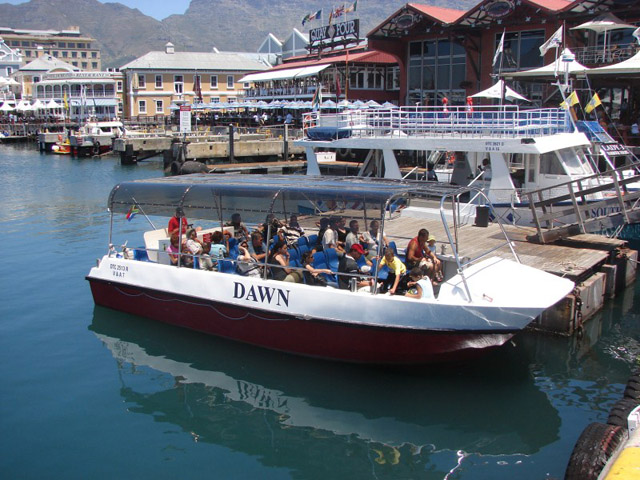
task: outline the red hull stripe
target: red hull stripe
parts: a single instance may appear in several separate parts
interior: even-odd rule
[[[257,309],[243,308],[233,305],[175,295],[89,278],[95,303],[102,306],[202,332],[267,348],[306,356],[360,363],[401,364],[416,364],[467,359],[505,342],[516,332],[440,331],[434,330],[430,331],[354,325],[319,319],[312,320]]]

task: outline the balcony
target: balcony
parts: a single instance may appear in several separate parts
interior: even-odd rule
[[[639,45],[629,44],[617,45],[610,45],[605,49],[601,46],[591,46],[572,49],[576,57],[576,61],[586,66],[601,66],[620,62],[630,58],[638,52]]]

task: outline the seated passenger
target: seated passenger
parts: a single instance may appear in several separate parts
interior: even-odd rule
[[[388,277],[382,282],[380,293],[388,293],[391,295],[400,294],[398,295],[404,294],[407,288],[408,277],[406,275],[406,267],[395,255],[393,249],[387,248],[380,263],[380,268],[386,265],[388,267],[389,271]]]
[[[167,248],[166,251],[168,254],[169,259],[172,265],[178,265],[179,255],[180,251],[179,238],[177,231],[172,233],[170,237],[170,244]]]
[[[273,279],[281,281],[296,283],[302,283],[302,273],[298,270],[289,267],[289,256],[287,244],[280,241],[275,244],[270,255],[268,263],[270,264]]]
[[[264,260],[267,255],[267,245],[264,243],[262,234],[259,232],[253,232],[250,237],[251,241],[249,244],[249,251],[254,259],[260,263],[264,261]]]
[[[329,224],[324,232],[322,239],[322,250],[333,248],[339,252],[344,252],[343,243],[339,242],[338,237],[338,218],[333,218],[329,220]]]
[[[231,217],[230,221],[225,223],[225,226],[230,226],[234,228],[234,238],[239,241],[245,240],[249,238],[249,232],[245,224],[242,222],[240,213],[234,213]]]
[[[200,264],[200,269],[204,270],[211,271],[215,270],[213,262],[210,255],[211,247],[211,242],[204,242],[202,246],[203,250],[201,255],[199,259]]]
[[[258,229],[262,234],[265,239],[270,235],[269,241],[270,240],[277,236],[279,231],[283,227],[283,223],[275,217],[274,213],[269,213],[266,217],[265,221]]]
[[[427,243],[427,248],[432,252],[432,256],[434,263],[434,277],[436,281],[441,282],[443,281],[442,264],[441,260],[437,258],[437,251],[435,243],[436,243],[436,239],[433,235],[429,235]]]
[[[359,230],[359,224],[358,220],[351,220],[349,224],[349,228],[350,230],[345,239],[345,250],[348,251],[350,250],[352,245],[356,243],[364,243],[364,238]],[[365,249],[365,255],[368,253]]]
[[[195,229],[191,228],[186,231],[186,240],[185,244],[186,248],[191,254],[195,255],[199,255],[203,252],[202,244],[198,238],[197,239],[197,234]]]
[[[405,296],[418,299],[435,299],[432,283],[428,277],[426,279],[423,275],[423,271],[418,267],[414,268],[409,272],[410,281],[406,284],[409,288]]]
[[[296,215],[291,215],[290,218],[289,223],[281,227],[278,232],[278,236],[290,246],[296,245],[300,237],[304,236],[304,230],[299,224]]]
[[[425,274],[431,277],[433,276],[435,262],[434,261],[435,255],[427,248],[425,246],[429,236],[429,231],[423,228],[419,230],[418,235],[411,240],[408,245],[406,251],[406,265],[408,270],[418,267],[422,268]]]
[[[236,259],[236,270],[240,275],[259,278],[262,277],[262,270],[261,266],[251,254],[248,249],[248,245],[246,241],[242,241],[238,247],[239,253]]]
[[[358,242],[351,247],[350,251],[341,257],[339,262],[338,271],[339,274],[357,274],[362,272],[357,263],[357,262],[364,254],[364,249]],[[372,279],[363,279],[359,277],[340,275],[338,277],[338,285],[340,289],[350,289],[351,279],[355,279],[357,290],[369,290],[373,281]]]
[[[379,246],[378,241],[380,221],[376,220],[372,220],[369,225],[369,230],[363,233],[362,236],[364,242],[369,253],[367,258],[372,258],[379,254]],[[383,249],[389,246],[389,242],[384,234],[382,238],[383,245]]]
[[[303,272],[304,280],[307,285],[322,286],[327,286],[327,282],[321,274],[332,274],[333,272],[329,269],[319,269],[313,267],[313,254],[310,252],[306,252],[301,256],[302,263],[305,269]]]
[[[323,244],[324,234],[329,226],[329,218],[325,217],[320,218],[319,227],[315,248],[313,248],[314,252],[318,252],[323,251]]]
[[[229,249],[228,244],[228,237],[219,231],[212,232],[212,238],[211,251],[210,255],[214,265],[217,269],[218,261],[228,256]]]

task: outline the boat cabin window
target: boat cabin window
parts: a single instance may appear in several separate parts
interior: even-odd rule
[[[591,168],[589,166],[582,150],[575,150],[570,148],[558,151],[558,154],[567,173],[571,175],[588,175],[593,173]]]
[[[555,151],[551,151],[540,155],[540,174],[553,175],[567,175],[563,168],[557,156]]]
[[[535,183],[537,180],[537,159],[538,159],[537,155],[531,154],[525,154],[525,163],[527,166],[527,183]]]

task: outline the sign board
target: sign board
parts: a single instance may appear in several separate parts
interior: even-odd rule
[[[336,160],[336,153],[335,151],[333,152],[316,152],[316,158],[318,162],[335,162]]]
[[[607,144],[601,144],[599,147],[611,157],[616,156],[629,155],[629,152],[625,146],[619,143],[611,143]]]
[[[355,42],[359,41],[359,19],[354,19],[313,29],[309,33],[309,50],[327,48],[332,46]]]
[[[191,133],[191,106],[180,106],[180,133]]]

